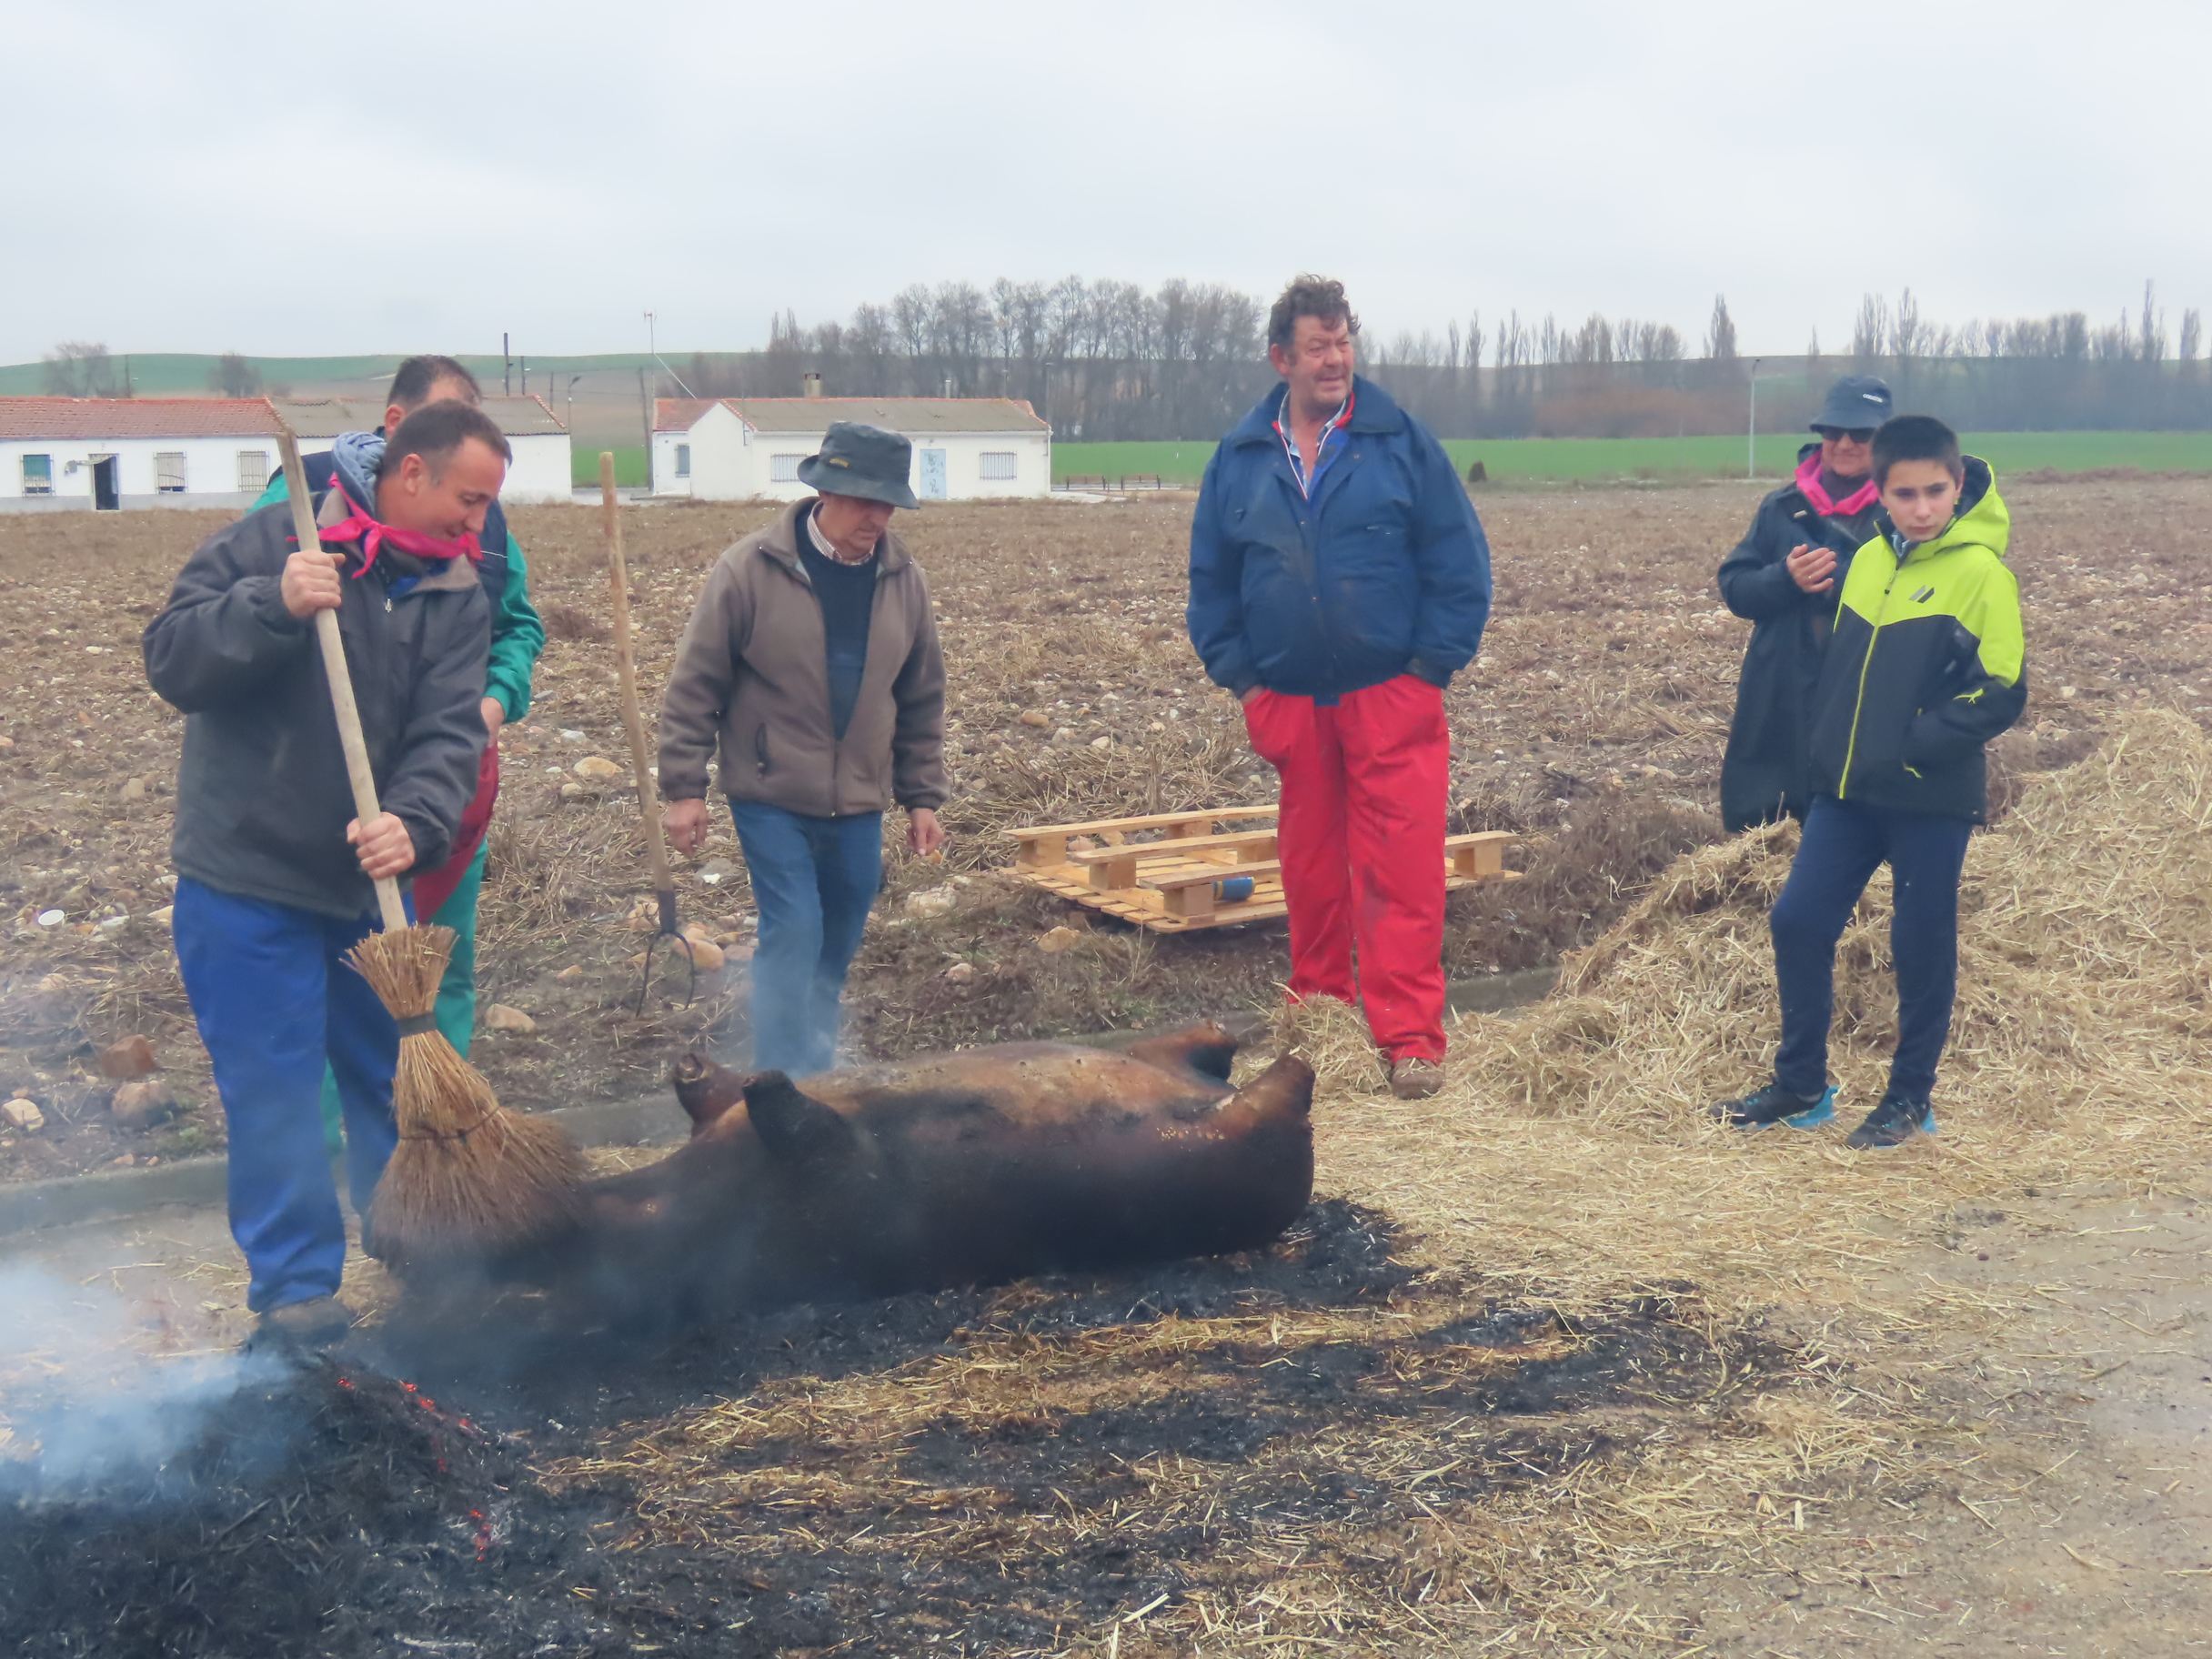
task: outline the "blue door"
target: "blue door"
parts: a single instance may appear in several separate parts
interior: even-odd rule
[[[920,496],[924,499],[943,500],[948,498],[947,470],[947,452],[940,448],[925,448],[920,451]]]

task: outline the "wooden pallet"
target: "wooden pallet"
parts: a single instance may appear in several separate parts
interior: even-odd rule
[[[1017,829],[1002,832],[1017,843],[1015,875],[1060,896],[1155,931],[1175,933],[1286,915],[1273,824],[1277,807],[1232,808]],[[1484,880],[1518,880],[1518,873],[1503,870],[1502,851],[1514,838],[1500,831],[1448,837],[1444,844],[1447,891]],[[1229,901],[1219,895],[1221,881],[1246,876],[1254,883],[1249,899]],[[1097,844],[1071,849],[1079,838]]]

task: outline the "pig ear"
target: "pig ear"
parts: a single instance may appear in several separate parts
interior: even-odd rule
[[[828,1106],[800,1091],[782,1071],[766,1071],[748,1081],[743,1091],[750,1122],[773,1157],[796,1166],[827,1166],[850,1156],[858,1143],[855,1132],[846,1119]]]

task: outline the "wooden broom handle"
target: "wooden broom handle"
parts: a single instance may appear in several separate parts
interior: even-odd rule
[[[314,624],[346,759],[357,819],[365,825],[379,814],[376,788],[335,609],[317,609]],[[278,439],[297,539],[301,551],[322,551],[313,504],[296,436],[289,428],[280,428]],[[375,886],[383,928],[388,931],[406,930],[409,925],[396,879],[377,878]]]
[[[608,554],[621,706],[630,749],[652,884],[657,895],[673,894],[673,886],[660,819],[655,807],[656,792],[649,768],[637,685],[626,565],[621,537],[613,453],[602,450],[599,460],[604,538]]]

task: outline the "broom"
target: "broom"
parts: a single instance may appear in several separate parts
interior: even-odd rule
[[[400,1038],[393,1092],[399,1139],[365,1219],[365,1248],[396,1266],[456,1252],[495,1253],[529,1243],[576,1217],[585,1169],[581,1155],[558,1123],[508,1111],[436,1027],[432,1012],[456,937],[450,928],[409,924],[395,879],[375,881],[383,930],[361,940],[346,959],[367,980],[398,1023]],[[365,824],[379,813],[376,789],[335,610],[315,614],[315,625],[358,818]],[[321,550],[313,505],[294,433],[282,429],[279,442],[297,542],[302,550]]]

